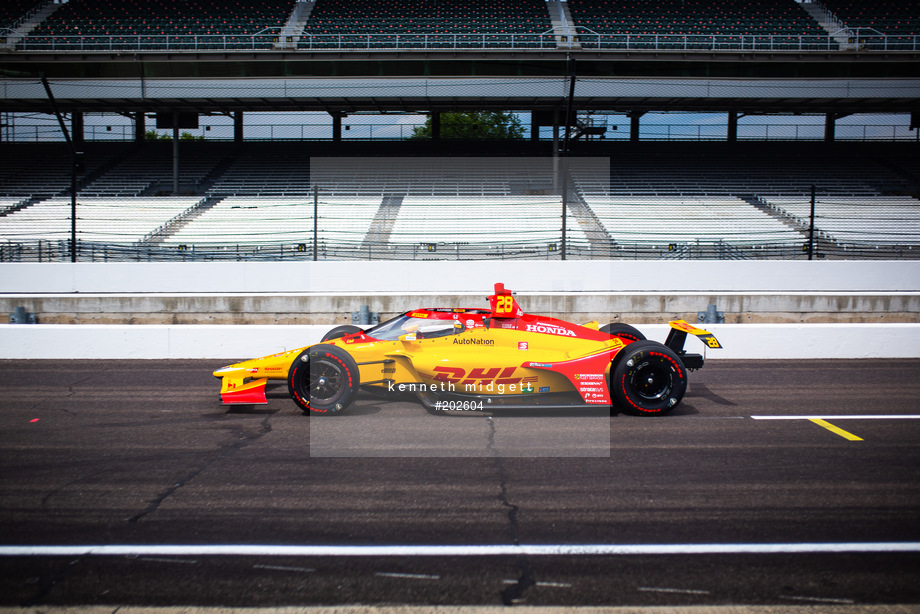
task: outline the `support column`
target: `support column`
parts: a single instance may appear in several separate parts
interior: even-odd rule
[[[340,113],[335,112],[330,115],[332,115],[333,123],[332,127],[333,133],[333,142],[341,142],[342,136],[342,117]]]
[[[441,137],[441,112],[432,112],[431,115],[432,141],[440,141]]]
[[[233,114],[234,128],[234,142],[238,144],[243,143],[243,129],[244,115],[242,111],[238,111]]]
[[[144,112],[138,112],[134,114],[134,139],[136,143],[140,143],[144,141],[146,137],[146,116]]]
[[[836,113],[831,112],[826,114],[825,121],[824,142],[833,142],[835,139],[835,124],[837,117]]]
[[[535,118],[535,113],[533,110],[531,113],[531,141],[537,142],[539,139],[540,127]]]
[[[639,142],[640,119],[645,113],[643,112],[631,112],[627,115],[630,119],[630,142]]]
[[[172,112],[172,132],[173,138],[172,142],[173,150],[173,195],[179,195],[179,140],[180,138],[178,112]]]
[[[732,143],[737,142],[738,116],[738,113],[734,112],[728,112],[728,118],[727,141]]]
[[[78,111],[73,111],[71,114],[71,134],[74,146],[78,151],[82,151],[85,143],[84,126],[84,116],[82,112]]]
[[[559,131],[560,113],[559,109],[555,109],[553,113],[553,123],[552,127],[553,143],[553,185],[554,189],[558,189],[560,184],[559,177]]]

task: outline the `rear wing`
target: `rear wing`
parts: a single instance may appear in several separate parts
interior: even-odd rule
[[[515,318],[523,316],[524,312],[513,297],[513,293],[509,290],[505,289],[503,283],[498,282],[494,285],[495,293],[488,297],[492,318]]]
[[[690,370],[696,370],[703,366],[704,359],[703,355],[687,353],[684,349],[684,345],[687,335],[691,334],[701,339],[709,348],[718,349],[722,348],[721,344],[712,333],[694,326],[683,320],[669,321],[671,328],[664,344],[678,355],[686,368]]]
[[[683,347],[688,333],[700,338],[709,348],[717,349],[721,349],[722,345],[712,333],[694,326],[683,320],[669,321],[671,329],[665,343],[665,345],[674,351],[679,354],[683,351]]]

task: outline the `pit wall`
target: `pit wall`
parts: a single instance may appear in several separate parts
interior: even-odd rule
[[[133,293],[155,294],[162,293],[226,294],[233,293],[386,293],[415,295],[470,293],[489,295],[495,282],[502,282],[511,290],[523,292],[865,292],[893,292],[920,291],[920,261],[772,261],[628,260],[512,261],[492,260],[484,261],[377,261],[150,263],[0,263],[0,294]]]
[[[108,263],[0,264],[0,306],[28,305],[33,299],[70,301],[98,313],[96,301],[129,299],[163,301],[174,317],[195,312],[194,324],[30,325],[0,325],[0,359],[199,359],[232,360],[274,353],[318,342],[330,325],[222,325],[223,309],[238,310],[241,318],[262,299],[310,298],[329,302],[341,323],[361,304],[382,299],[419,306],[454,306],[446,296],[472,307],[482,306],[496,281],[517,292],[527,311],[546,314],[539,307],[549,300],[558,317],[577,322],[599,319],[619,320],[620,313],[602,313],[599,318],[577,306],[615,296],[632,304],[660,303],[681,296],[704,298],[759,296],[768,302],[795,302],[800,313],[810,313],[806,297],[818,297],[830,314],[857,304],[863,323],[735,323],[704,325],[721,339],[725,349],[708,351],[708,358],[920,358],[920,262],[886,261],[617,261],[337,262],[241,263]],[[665,324],[634,322],[651,339],[663,340],[668,332]],[[656,316],[658,322],[671,317],[666,304]],[[888,322],[896,304],[899,322]],[[694,321],[691,312],[672,314]],[[220,303],[236,296],[243,302]],[[693,308],[706,310],[702,301]]]
[[[216,367],[243,359],[273,354],[319,342],[329,326],[311,326],[139,325],[0,325],[0,359],[214,359]],[[798,324],[714,324],[704,326],[716,335],[724,347],[719,350],[712,350],[690,337],[685,347],[689,352],[704,353],[707,359],[793,359],[920,358],[920,324]],[[650,339],[665,341],[668,330],[666,323],[636,326]]]

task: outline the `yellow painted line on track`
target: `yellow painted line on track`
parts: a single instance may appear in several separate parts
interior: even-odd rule
[[[850,441],[863,441],[863,439],[830,423],[820,418],[811,418],[809,421],[822,427]]]

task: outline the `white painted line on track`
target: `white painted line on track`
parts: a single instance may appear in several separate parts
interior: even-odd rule
[[[848,605],[855,604],[855,601],[847,599],[823,598],[814,597],[786,596],[781,596],[782,599],[788,600],[819,603],[830,604]]]
[[[375,575],[379,577],[411,579],[436,580],[440,579],[440,575],[419,574],[395,572],[376,572]]]
[[[195,564],[198,562],[195,560],[181,559],[174,558],[170,558],[151,556],[139,556],[138,560],[150,562],[161,562],[165,563],[186,564]]]
[[[344,545],[242,545],[230,544],[208,545],[84,545],[80,546],[38,545],[0,546],[0,556],[14,557],[47,556],[252,556],[342,557],[466,556],[514,556],[669,555],[748,554],[886,553],[920,553],[920,542],[859,542],[813,543],[663,544],[591,544],[477,545],[380,545],[376,546]]]
[[[657,592],[666,593],[683,594],[706,595],[712,594],[710,592],[705,590],[687,589],[663,588],[639,587],[637,590],[644,592]]]
[[[856,420],[899,420],[920,419],[920,415],[901,414],[889,415],[870,415],[790,415],[786,416],[780,415],[752,415],[751,418],[755,420],[812,420],[816,419],[827,420],[845,420],[849,419]]]
[[[261,569],[279,571],[286,571],[302,573],[312,573],[316,571],[316,568],[311,568],[287,566],[257,564],[252,566],[255,569]]]
[[[569,583],[560,582],[544,581],[538,581],[533,584],[537,587],[554,588],[571,588],[573,584]],[[515,585],[519,583],[519,580],[511,579],[504,579],[502,584],[509,585]]]

